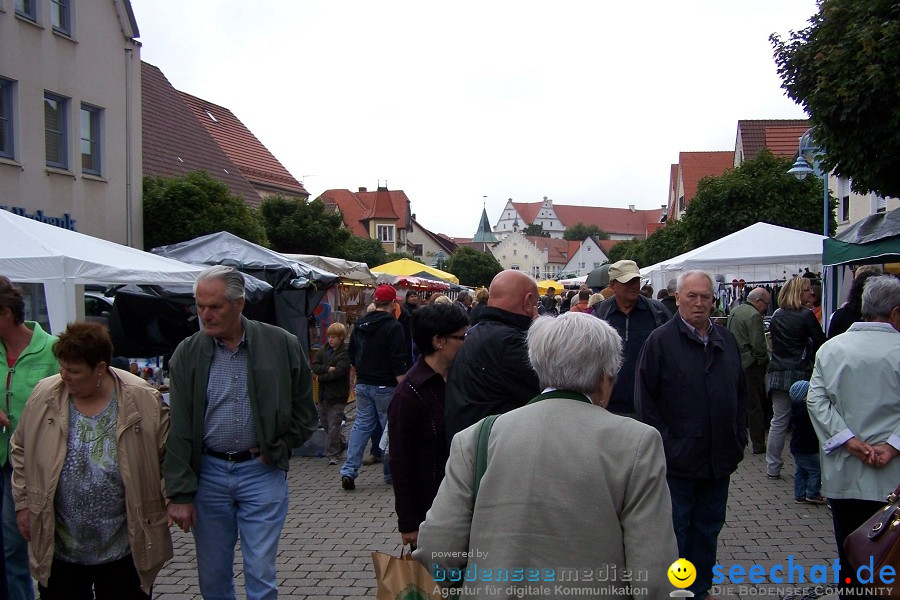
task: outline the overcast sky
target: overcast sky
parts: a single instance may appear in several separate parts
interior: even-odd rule
[[[666,203],[669,169],[680,151],[733,150],[738,119],[805,118],[803,110],[783,94],[767,36],[802,29],[816,10],[815,0],[699,0],[623,2],[592,0],[458,0],[452,3],[417,0],[131,0],[141,35],[143,60],[159,67],[176,88],[229,108],[315,197],[330,188],[375,188],[379,182],[406,192],[419,221],[429,230],[470,238],[477,227],[485,195],[489,220],[495,224],[507,199],[530,203],[547,196],[559,204],[654,208]]]

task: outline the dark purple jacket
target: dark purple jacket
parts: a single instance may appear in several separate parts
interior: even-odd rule
[[[436,495],[443,477],[448,455],[448,446],[445,438],[444,405],[445,382],[441,376],[434,372],[421,357],[408,372],[403,382],[396,387],[388,408],[389,460],[395,498],[395,509],[398,516],[398,526],[401,533],[417,531]]]

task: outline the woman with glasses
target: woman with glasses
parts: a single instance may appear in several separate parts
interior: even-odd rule
[[[770,323],[770,332],[772,347],[772,355],[766,378],[767,389],[771,396],[773,405],[773,415],[770,426],[766,456],[767,466],[766,473],[769,478],[778,479],[783,466],[782,454],[787,430],[790,422],[791,402],[789,391],[792,384],[797,381],[810,379],[817,349],[826,341],[825,333],[812,311],[805,306],[815,298],[809,278],[793,277],[780,291],[778,297],[779,307],[772,316]]]
[[[389,460],[395,499],[395,506],[402,543],[416,547],[419,524],[424,520],[441,483],[448,455],[448,446],[445,434],[444,411],[445,387],[450,366],[463,343],[468,322],[467,315],[453,304],[435,303],[422,308],[412,316],[412,338],[422,355],[395,390],[388,408],[388,435],[390,442]]]

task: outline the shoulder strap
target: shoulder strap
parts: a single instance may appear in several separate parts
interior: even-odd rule
[[[475,472],[473,492],[473,505],[478,493],[481,480],[486,470],[487,464],[487,459],[488,443],[491,430],[496,419],[500,415],[490,415],[483,420],[479,430],[476,449],[475,462]]]

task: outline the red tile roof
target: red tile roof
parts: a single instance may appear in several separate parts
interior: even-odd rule
[[[587,225],[593,224],[610,234],[627,235],[633,235],[641,238],[646,236],[648,224],[658,222],[661,215],[661,208],[652,209],[632,210],[628,208],[617,208],[582,206],[554,205],[555,210],[561,221],[567,227],[581,222]]]
[[[377,192],[364,191],[365,187],[357,192],[351,192],[347,189],[330,189],[323,192],[319,197],[326,205],[333,204],[339,208],[343,216],[344,222],[354,235],[361,237],[369,237],[368,229],[363,223],[366,219],[373,218],[371,214],[376,200]],[[390,206],[393,211],[396,227],[400,229],[405,229],[407,223],[409,200],[403,190],[386,191]]]
[[[804,134],[808,127],[804,125],[803,126],[781,127],[767,127],[765,130],[765,146],[770,150],[773,155],[793,158],[797,155],[800,137]]]
[[[213,178],[223,182],[233,194],[240,196],[250,205],[256,207],[260,202],[260,196],[194,115],[181,96],[157,67],[141,62],[142,139],[142,163],[144,176],[177,177],[198,170],[206,171]]]
[[[390,193],[386,187],[378,187],[375,194],[369,213],[364,217],[367,219],[379,219],[384,220],[389,219],[398,220],[398,213],[394,210]]]
[[[734,151],[714,151],[712,152],[679,152],[679,159],[685,202],[686,207],[696,194],[698,182],[701,178],[709,176],[716,177],[721,175],[734,166]]]
[[[658,222],[661,214],[661,209],[637,210],[633,211],[627,208],[616,208],[554,204],[553,208],[561,223],[565,227],[573,226],[580,222],[586,225],[594,225],[611,234],[630,235],[641,237],[646,236],[648,223]],[[513,202],[512,204],[524,221],[522,227],[532,224],[537,216],[543,204],[542,202],[527,203]]]
[[[527,240],[537,247],[541,251],[548,250],[548,263],[559,264],[564,264],[568,262],[570,256],[569,253],[570,241],[561,239],[538,236],[525,236]],[[575,248],[577,250],[578,244],[576,241]]]
[[[182,98],[192,110],[197,119],[238,167],[246,179],[255,185],[262,187],[264,191],[306,198],[310,195],[305,189],[245,125],[228,109],[184,92],[179,92]]]
[[[766,147],[766,129],[778,127],[803,127],[803,131],[810,127],[809,121],[805,119],[796,119],[792,120],[738,120],[738,133],[742,143],[743,155],[743,161],[752,159],[761,148]],[[796,153],[796,139],[795,144],[794,153]]]
[[[610,251],[615,245],[624,240],[600,240],[599,244],[604,253],[608,256]]]

